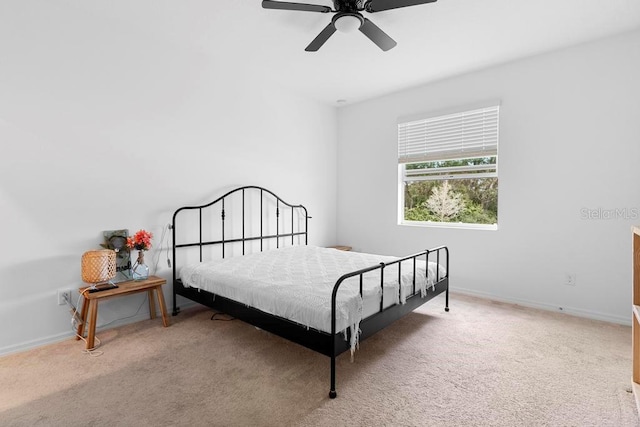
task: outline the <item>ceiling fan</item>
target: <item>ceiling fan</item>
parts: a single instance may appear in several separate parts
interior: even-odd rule
[[[363,16],[361,12],[374,13],[389,10],[434,2],[438,0],[333,0],[334,10],[329,6],[269,0],[262,0],[262,7],[266,9],[276,9],[327,13],[331,12],[335,13],[331,21],[305,49],[310,52],[317,51],[336,31],[349,32],[357,29],[384,51],[387,51],[396,46],[396,42],[370,20]]]

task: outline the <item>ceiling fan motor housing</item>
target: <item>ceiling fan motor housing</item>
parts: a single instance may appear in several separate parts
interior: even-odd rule
[[[333,0],[334,6],[336,11],[343,12],[357,12],[364,9],[363,4],[366,1],[360,0]]]

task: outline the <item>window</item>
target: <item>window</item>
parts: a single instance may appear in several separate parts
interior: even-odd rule
[[[494,105],[467,111],[410,121],[401,121],[398,125],[399,200],[399,220],[401,224],[458,226],[462,227],[496,229],[498,218],[498,171],[497,167],[499,106]]]

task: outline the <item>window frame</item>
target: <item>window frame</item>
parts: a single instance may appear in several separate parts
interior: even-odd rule
[[[494,178],[498,181],[498,154],[500,101],[491,101],[478,105],[465,107],[447,111],[418,116],[399,118],[398,123],[398,225],[418,227],[455,228],[487,230],[498,230],[498,222],[491,224],[433,221],[417,221],[405,219],[405,190],[407,185],[412,182],[427,181],[442,181],[481,178]],[[451,116],[461,116],[464,124],[464,115],[472,115],[481,110],[495,112],[495,119],[489,120],[489,136],[491,140],[485,145],[490,149],[486,150],[484,142],[478,144],[478,134],[471,139],[472,151],[466,151],[473,155],[466,155],[464,149],[465,143],[464,138],[451,138],[449,131],[444,144],[441,143],[442,138],[429,136],[429,128],[411,142],[414,147],[421,144],[425,147],[424,152],[413,150],[407,157],[406,145],[402,146],[401,126],[405,127],[404,132],[413,121],[422,125],[433,123],[438,124],[442,120],[450,121]],[[424,171],[420,172],[407,173],[406,165],[442,161],[447,161],[482,158],[485,157],[495,157],[495,163],[486,165],[476,165],[434,168],[432,173],[424,172],[427,168],[423,169],[409,169],[409,171]],[[439,144],[445,150],[434,150],[428,146],[435,140],[435,144]],[[457,127],[446,130],[457,129],[464,135],[464,129]],[[482,124],[482,137],[487,128]],[[461,149],[456,152],[451,150],[452,147]],[[454,139],[458,140],[449,144]]]

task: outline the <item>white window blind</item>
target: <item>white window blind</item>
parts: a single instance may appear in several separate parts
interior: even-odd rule
[[[400,164],[493,156],[497,156],[499,105],[469,111],[445,115],[437,117],[412,121],[398,124],[398,160]]]

